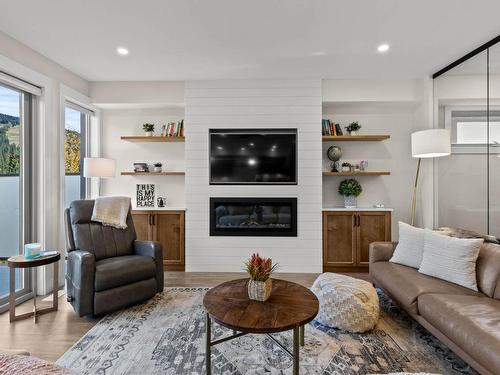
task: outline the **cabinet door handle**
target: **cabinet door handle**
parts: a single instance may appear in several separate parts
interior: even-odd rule
[[[155,225],[155,216],[157,215],[153,214],[152,215],[152,225]]]
[[[148,224],[151,225],[152,225],[152,214],[148,214]]]
[[[360,227],[360,216],[358,213],[357,218],[357,226]]]

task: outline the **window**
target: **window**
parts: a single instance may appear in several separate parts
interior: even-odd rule
[[[0,201],[0,226],[2,230],[0,238],[0,312],[7,308],[9,288],[9,270],[5,262],[8,257],[22,253],[24,243],[32,242],[31,203],[31,192],[33,192],[31,166],[32,124],[31,111],[32,95],[28,93],[0,83],[0,193],[2,197]],[[29,273],[18,268],[15,275],[16,298],[18,302],[29,297],[30,290]]]
[[[90,113],[86,110],[68,102],[65,108],[65,143],[64,147],[65,161],[65,207],[68,207],[72,201],[80,199],[85,199],[87,190],[85,179],[82,174],[83,168],[83,160],[87,153],[87,139],[90,117]]]
[[[500,146],[500,110],[490,110],[490,115],[488,119],[484,106],[472,107],[459,107],[447,108],[445,112],[445,121],[446,127],[451,129],[452,153],[487,153],[487,145],[489,144],[491,153],[495,151],[491,149]]]

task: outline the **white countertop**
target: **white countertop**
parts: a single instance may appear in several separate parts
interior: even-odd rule
[[[385,212],[390,211],[390,212],[394,211],[394,209],[389,207],[379,208],[371,206],[360,206],[353,208],[346,208],[342,206],[338,206],[336,207],[323,207],[322,211],[387,211]]]
[[[186,208],[184,207],[162,207],[164,208],[154,207],[149,208],[147,207],[134,207],[133,206],[132,211],[186,211]]]

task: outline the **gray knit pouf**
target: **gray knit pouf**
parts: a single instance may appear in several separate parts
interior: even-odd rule
[[[370,282],[339,274],[331,273],[324,273],[316,279],[311,289],[318,299],[320,304],[320,310],[315,320],[320,323],[329,327],[335,327],[350,332],[364,332],[373,329],[378,321],[379,317],[379,300],[375,289]]]

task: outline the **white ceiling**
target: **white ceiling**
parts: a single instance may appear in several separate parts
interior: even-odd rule
[[[207,0],[0,0],[0,30],[13,37],[88,80],[165,80],[250,78],[418,78],[432,73],[500,33],[500,0]],[[381,55],[376,53],[376,46],[382,42],[390,42],[391,52]],[[128,57],[116,55],[117,46],[125,46],[131,51]]]

